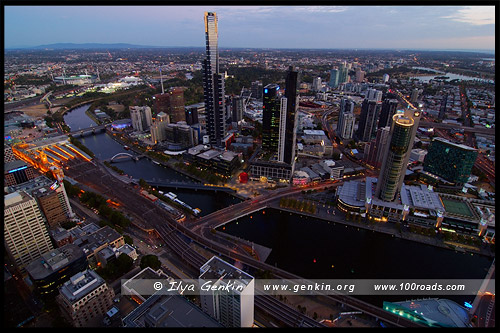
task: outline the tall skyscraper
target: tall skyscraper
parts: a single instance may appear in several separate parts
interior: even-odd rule
[[[204,96],[206,119],[206,130],[212,145],[219,147],[224,147],[224,139],[226,135],[225,102],[224,75],[219,73],[218,35],[217,26],[217,17],[215,12],[205,12],[204,16],[205,26],[206,48],[206,57],[203,63],[203,74]]]
[[[391,126],[392,118],[395,113],[396,113],[397,109],[398,102],[397,99],[384,99],[382,103],[382,105],[379,119],[378,124],[378,128],[386,127],[387,126]]]
[[[262,100],[263,94],[262,96],[263,89],[263,85],[261,81],[255,81],[251,83],[251,97],[256,99],[258,100]]]
[[[330,72],[330,77],[329,86],[332,88],[336,88],[339,84],[339,70],[337,69],[331,69]]]
[[[356,133],[357,138],[361,141],[367,142],[375,137],[377,121],[380,112],[381,106],[381,102],[377,102],[376,100],[371,100],[365,98],[362,104],[361,114],[358,129]]]
[[[213,286],[222,287],[225,285],[232,285],[231,293],[217,290],[211,291],[202,291],[200,299],[202,310],[210,315],[226,327],[252,327],[254,320],[254,278],[250,275],[234,266],[215,256],[214,256],[200,268],[199,284],[202,285],[211,280]]]
[[[390,202],[395,200],[397,193],[401,190],[408,162],[418,126],[421,114],[417,109],[406,109],[404,114],[394,114],[391,129],[390,140],[385,150],[380,173],[376,188],[375,195],[382,200]]]
[[[299,100],[298,91],[298,72],[291,66],[290,66],[285,79],[285,87],[286,109],[286,117],[282,118],[286,123],[284,126],[284,136],[281,136],[280,140],[284,140],[283,149],[282,153],[277,157],[279,161],[289,164],[293,164],[295,156],[296,131],[298,114],[297,110],[299,105],[298,98]]]
[[[50,240],[45,220],[39,207],[35,199],[26,193],[21,191],[5,195],[4,200],[4,240],[7,251],[14,261],[17,267],[23,272],[26,266],[31,262],[39,258],[45,253],[53,249],[53,246]]]
[[[348,98],[342,98],[340,105],[339,115],[339,119],[337,124],[337,128],[336,130],[338,135],[343,139],[351,139],[353,135],[355,122],[354,109],[355,103],[352,99]]]
[[[425,156],[424,163],[424,170],[446,179],[448,181],[458,184],[462,184],[466,183],[472,171],[472,168],[477,158],[478,154],[477,150],[471,147],[461,144],[455,144],[443,138],[434,138],[429,146],[427,155]]]
[[[372,140],[369,144],[369,152],[365,147],[366,161],[367,163],[375,167],[380,168],[382,163],[383,154],[385,151],[387,143],[388,145],[388,140],[390,136],[390,126],[385,126],[387,127],[378,128],[375,140]]]
[[[370,100],[374,100],[378,102],[382,101],[383,92],[375,89],[368,89],[366,94],[365,98]]]
[[[267,84],[263,90],[263,107],[262,130],[262,149],[270,153],[274,153],[278,151],[279,130],[281,113],[280,110],[281,97],[279,93],[280,87],[276,84]]]
[[[350,82],[349,81],[348,68],[345,61],[339,66],[339,79],[338,84]]]

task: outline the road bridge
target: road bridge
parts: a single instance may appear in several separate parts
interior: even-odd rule
[[[74,137],[81,137],[91,135],[93,135],[97,133],[105,132],[106,128],[106,125],[101,125],[97,126],[93,126],[86,128],[75,130],[68,133],[66,134],[71,135]]]

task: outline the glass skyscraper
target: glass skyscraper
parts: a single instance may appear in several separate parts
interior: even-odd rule
[[[404,114],[397,114],[393,116],[389,143],[383,156],[384,156],[375,194],[380,199],[386,201],[392,201],[396,199],[396,195],[400,191],[404,178],[408,161],[418,125],[420,117],[420,112],[416,110],[407,109]]]
[[[263,107],[262,130],[262,149],[267,152],[274,154],[278,151],[278,144],[279,138],[281,99],[279,92],[280,87],[276,84],[267,84],[263,90]]]
[[[451,182],[458,184],[462,184],[466,183],[472,171],[472,168],[478,155],[477,149],[461,144],[456,144],[442,138],[434,138],[430,145],[429,144],[428,152],[424,160],[424,170],[441,177]]]
[[[203,78],[207,133],[210,139],[210,143],[215,146],[223,147],[224,143],[223,141],[226,134],[225,111],[225,102],[224,75],[219,74],[218,34],[217,27],[217,18],[216,13],[210,12],[205,12],[204,16],[205,26],[206,48],[206,57],[203,63]]]

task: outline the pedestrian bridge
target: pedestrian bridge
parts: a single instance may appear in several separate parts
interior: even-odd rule
[[[133,159],[131,160],[137,161],[142,158],[147,157],[144,155],[134,155],[127,153],[123,152],[115,154],[112,158],[104,160],[112,163],[119,161]]]
[[[205,184],[188,182],[178,181],[176,180],[158,179],[153,178],[152,180],[145,180],[150,186],[157,187],[163,187],[179,189],[186,189],[203,190],[220,191],[233,193],[237,191],[229,187],[212,185],[210,184]],[[137,184],[140,180],[134,179]]]

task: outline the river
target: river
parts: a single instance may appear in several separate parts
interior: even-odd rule
[[[194,208],[200,208],[202,216],[210,213],[229,205],[240,202],[241,200],[225,192],[218,192],[198,190],[198,191],[167,188],[159,188],[167,193],[171,191],[178,195],[179,199],[183,201]],[[117,167],[122,170],[127,174],[137,179],[157,179],[195,183],[196,181],[170,168],[158,165],[147,159],[141,159],[138,161],[128,160],[124,160],[114,164]],[[97,158],[102,160],[109,159],[118,153],[125,152],[133,154],[128,150],[124,149],[122,145],[111,138],[110,134],[104,133],[101,133],[80,138],[78,139],[93,152]],[[66,123],[72,130],[91,127],[97,125],[84,113],[90,105],[85,105],[72,110],[72,111],[65,114],[64,119]]]
[[[474,77],[450,73],[443,72],[435,70],[430,68],[422,67],[413,67],[411,68],[436,72],[436,75],[429,75],[410,77],[410,79],[417,79],[420,81],[427,83],[432,79],[443,76],[448,77],[447,81],[455,80],[455,79],[459,80],[468,81],[477,81],[487,83],[494,83],[494,80],[491,80]]]
[[[266,209],[265,213],[259,212],[225,225],[224,232],[252,241],[273,249],[266,262],[306,278],[317,279],[362,279],[375,278],[379,279],[414,278],[445,279],[483,279],[493,260],[483,256],[467,254],[410,241],[339,224],[329,223],[325,221],[270,209]],[[166,191],[173,191],[184,201],[191,206],[200,208],[205,215],[241,200],[223,192],[162,189]],[[171,169],[157,165],[145,158],[135,162],[130,159],[116,164],[116,166],[135,178],[152,179],[152,178],[194,182],[193,180]],[[80,138],[81,142],[95,153],[97,158],[107,159],[120,152],[129,152],[107,134],[103,133]],[[65,121],[71,129],[86,128],[92,122],[85,113],[88,105],[74,109],[65,115]],[[459,303],[472,302],[473,297],[465,296],[448,296]],[[382,299],[368,297],[367,300],[381,305]],[[403,300],[407,297],[386,297],[382,300]]]

